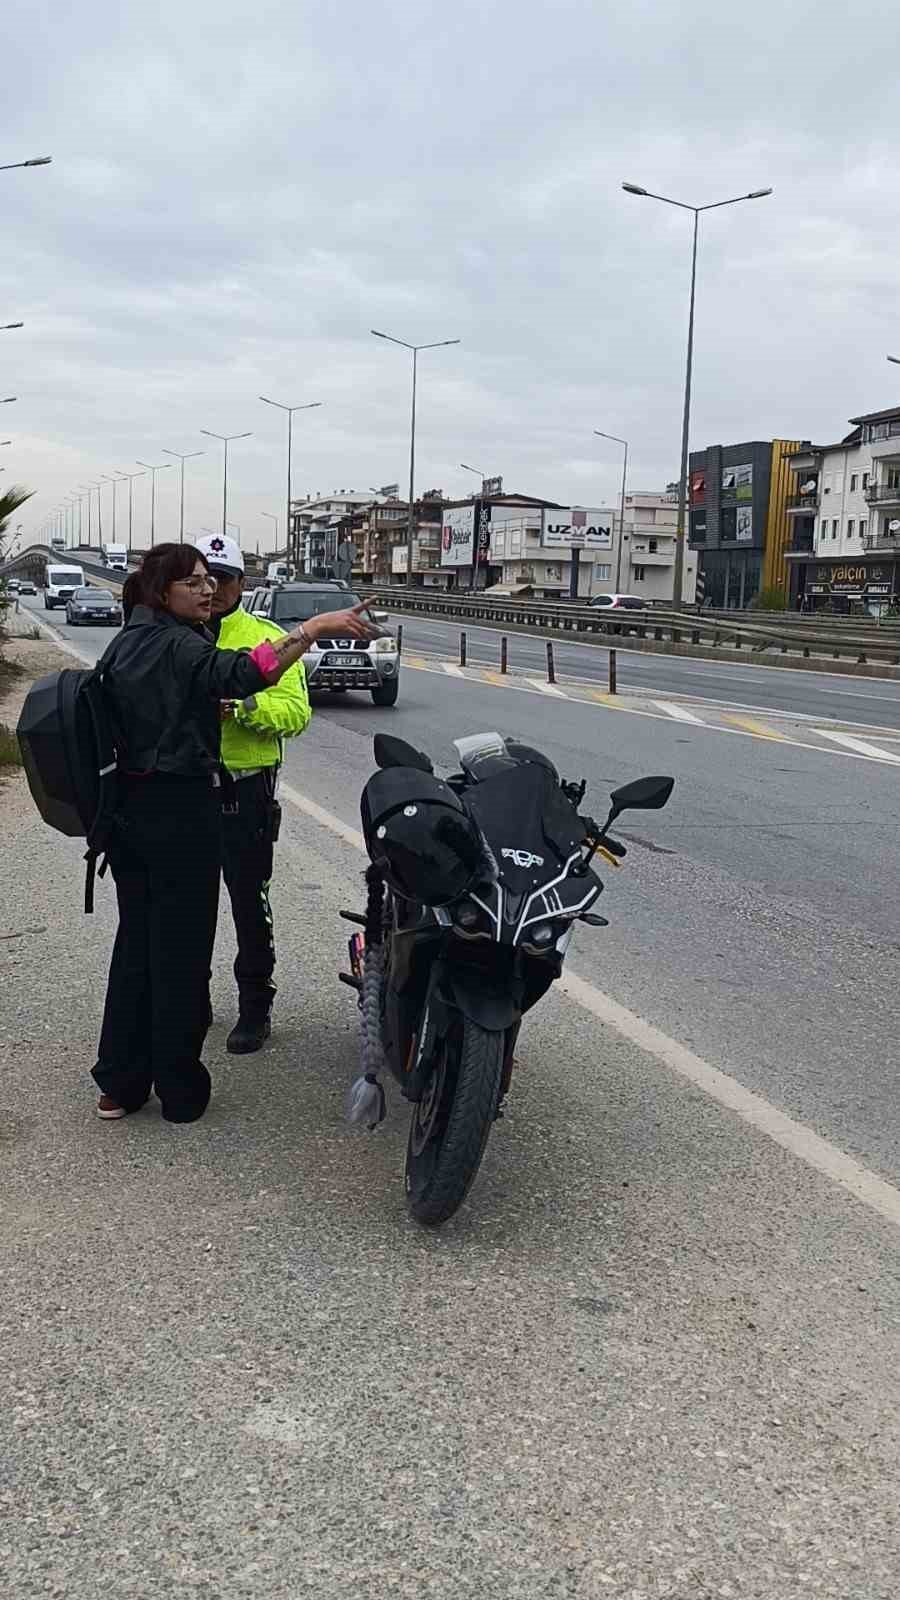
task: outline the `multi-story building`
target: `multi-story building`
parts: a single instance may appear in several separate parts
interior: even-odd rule
[[[540,598],[554,598],[571,594],[573,553],[577,551],[577,591],[580,598],[619,591],[635,593],[650,602],[671,600],[677,520],[677,496],[636,491],[626,497],[624,536],[620,524],[620,509],[570,506],[523,494],[474,497],[444,507],[443,562],[450,586],[466,589],[474,585],[473,550],[478,547],[477,587],[511,592],[526,589]],[[684,572],[684,596],[690,602],[695,596],[696,556],[688,552]]]
[[[371,501],[371,495],[339,490],[328,496],[318,496],[302,501],[291,501],[291,523],[294,548],[298,550],[301,571],[311,573],[324,568],[334,559],[338,527],[342,518]]]
[[[408,502],[392,495],[383,499],[372,500],[342,525],[342,532],[357,548],[354,572],[360,581],[405,585],[407,578],[408,552]],[[414,506],[413,583],[418,586],[443,585],[440,567],[442,492],[438,489],[425,492]]]
[[[791,603],[806,610],[861,611],[876,614],[900,601],[900,407],[850,419],[852,431],[837,443],[826,445],[804,444],[791,459],[795,487],[787,509],[795,530],[787,552]]]
[[[678,495],[676,487],[663,494],[638,491],[626,495],[624,536],[621,541],[621,560],[619,556],[618,521],[617,515],[616,548],[609,574],[594,568],[594,593],[624,591],[654,602],[671,601],[673,597]],[[692,604],[696,593],[697,553],[686,544],[684,555],[682,586],[684,603]]]
[[[785,558],[793,532],[786,504],[796,490],[790,464],[799,447],[799,442],[777,439],[724,446],[716,445],[690,454],[690,498],[689,547],[697,554],[703,576],[706,602],[724,609],[746,609],[762,589],[775,589],[787,596],[787,566]]]

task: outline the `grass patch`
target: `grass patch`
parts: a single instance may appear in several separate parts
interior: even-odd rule
[[[22,762],[20,749],[17,738],[14,732],[4,724],[0,722],[0,768],[14,766],[21,766]]]
[[[17,663],[6,659],[0,654],[0,694],[22,676],[24,669]]]

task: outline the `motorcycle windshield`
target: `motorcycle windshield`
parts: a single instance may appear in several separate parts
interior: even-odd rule
[[[510,771],[498,773],[464,793],[464,805],[479,825],[496,859],[504,885],[515,895],[530,892],[536,884],[556,878],[579,847],[584,833],[574,808],[561,792],[548,768],[527,762]]]

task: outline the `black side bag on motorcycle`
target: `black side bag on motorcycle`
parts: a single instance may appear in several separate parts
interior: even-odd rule
[[[450,787],[440,779],[413,768],[391,768],[374,774],[364,789],[360,810],[368,855],[393,891],[401,897],[435,907],[447,905],[466,893],[477,880],[490,874],[491,869],[477,828]]]

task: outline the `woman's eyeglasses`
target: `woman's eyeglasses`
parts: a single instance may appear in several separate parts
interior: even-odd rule
[[[217,579],[211,575],[201,577],[193,577],[186,579],[173,581],[187,588],[191,593],[196,594],[206,592],[215,593],[218,587]]]

